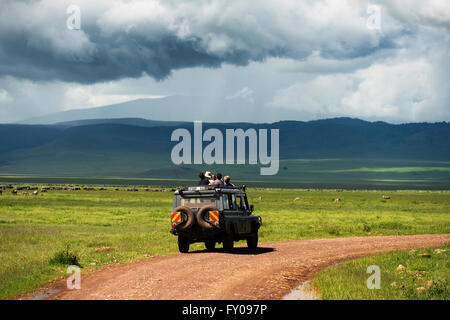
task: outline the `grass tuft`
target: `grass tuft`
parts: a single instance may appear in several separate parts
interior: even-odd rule
[[[70,246],[68,245],[67,244],[66,248],[59,251],[54,254],[54,255],[49,261],[50,264],[71,265],[75,265],[80,266],[79,259],[75,253],[71,252],[70,251]]]

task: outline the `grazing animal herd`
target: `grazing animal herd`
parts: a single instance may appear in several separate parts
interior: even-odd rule
[[[90,187],[74,187],[76,186],[63,187],[59,186],[43,187],[40,188],[36,186],[18,186],[14,187],[13,185],[8,185],[4,186],[0,186],[0,195],[2,195],[4,190],[11,189],[12,195],[18,195],[20,190],[22,195],[28,195],[33,194],[31,195],[38,196],[40,192],[41,194],[50,191],[82,191],[80,190],[87,191],[106,191],[109,189],[102,187],[98,188]],[[165,189],[154,189],[146,188],[142,190],[147,192],[151,191],[156,192],[166,192],[170,190]],[[141,191],[137,188],[127,188],[123,191],[136,192]],[[122,189],[116,188],[110,190],[119,191]],[[176,189],[171,189],[172,193]]]
[[[4,186],[0,186],[0,195],[2,195],[4,191],[8,189],[12,189],[11,193],[14,195],[18,195],[18,191],[23,191],[22,194],[26,196],[30,194],[28,191],[32,191],[32,196],[37,196],[41,193],[45,193],[48,191],[58,191],[62,190],[67,191],[81,191],[79,190],[88,191],[106,191],[109,189],[102,187],[98,188],[90,187],[77,187],[79,186],[59,187],[54,186],[48,187],[42,187],[40,191],[37,186],[19,186],[15,187],[12,185],[8,185]],[[142,189],[147,192],[151,191],[156,192],[166,192],[170,190],[165,189],[152,189],[148,188]],[[137,188],[127,188],[123,191],[132,192],[137,192],[140,190]],[[335,198],[332,202],[337,203],[342,202],[342,198]],[[392,198],[387,195],[382,195],[382,199],[387,200]],[[297,197],[294,200],[294,202],[301,201],[301,198]],[[119,187],[110,190],[120,191]],[[261,196],[259,196],[259,200],[263,200]],[[171,189],[170,191],[175,191],[175,189]],[[341,189],[336,191],[342,191]]]
[[[332,200],[334,201],[332,202],[337,203],[342,202],[342,199],[340,198],[336,198]],[[384,195],[383,194],[382,199],[391,199],[391,197],[389,196]],[[297,197],[292,201],[296,202],[301,200],[301,198]]]

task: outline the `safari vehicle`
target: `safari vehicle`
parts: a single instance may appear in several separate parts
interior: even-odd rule
[[[174,192],[173,212],[171,216],[172,227],[170,232],[178,237],[178,247],[180,252],[185,253],[189,251],[190,243],[203,242],[208,250],[214,250],[217,243],[223,243],[223,248],[227,251],[232,251],[234,246],[234,241],[246,240],[249,249],[256,249],[258,242],[258,231],[261,225],[262,221],[261,217],[252,215],[254,209],[253,205],[249,206],[247,198],[245,186],[239,188],[233,187],[218,187],[204,186],[198,187],[180,188]]]

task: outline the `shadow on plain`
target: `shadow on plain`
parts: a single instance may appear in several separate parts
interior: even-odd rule
[[[214,252],[231,254],[248,255],[256,255],[263,254],[275,251],[275,249],[274,248],[262,247],[258,247],[255,249],[250,249],[246,247],[237,247],[230,251],[226,251],[225,249],[221,248],[217,248],[213,250],[208,250],[206,249],[202,250],[198,250],[190,252],[189,253],[193,254],[197,253],[201,253]]]

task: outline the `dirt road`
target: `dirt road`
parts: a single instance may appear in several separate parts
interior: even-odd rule
[[[80,290],[63,290],[48,299],[253,299],[279,299],[319,270],[332,265],[340,261],[377,253],[403,249],[438,246],[450,241],[450,234],[440,235],[393,236],[303,240],[261,244],[256,252],[249,253],[247,248],[237,248],[235,254],[226,253],[219,249],[215,252],[198,251],[187,254],[176,254],[149,258],[136,262],[118,265],[83,275]],[[58,287],[63,288],[66,282],[61,282]]]

